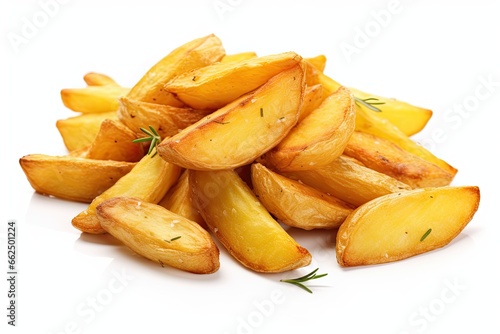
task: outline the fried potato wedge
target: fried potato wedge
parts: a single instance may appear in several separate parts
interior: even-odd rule
[[[323,72],[326,66],[327,59],[325,55],[316,55],[318,56],[305,58],[305,60],[316,68],[318,71]]]
[[[336,251],[338,263],[343,267],[384,263],[403,259],[442,247],[450,243],[465,227],[473,217],[478,208],[480,200],[480,192],[478,187],[470,186],[463,187],[447,187],[427,188],[392,194],[378,198],[356,209],[345,221],[339,229],[337,234]]]
[[[117,120],[118,118],[116,111],[111,111],[104,113],[93,113],[83,114],[65,119],[56,120],[56,126],[68,151],[72,151],[85,148],[91,144],[94,140],[101,127],[101,123],[106,119]]]
[[[252,51],[247,51],[249,52],[242,52],[234,54],[227,54],[222,58],[221,62],[225,63],[229,62],[242,61],[257,57],[257,55],[256,53]]]
[[[319,84],[315,85],[306,87],[304,95],[303,103],[300,109],[300,115],[299,113],[298,124],[313,111],[319,107],[324,99],[323,93],[323,89],[322,85]]]
[[[145,202],[158,203],[177,180],[180,174],[180,168],[166,162],[157,155],[155,156],[145,155],[134,167],[130,172],[101,194],[92,200],[88,208],[72,219],[72,225],[76,228],[83,232],[94,234],[102,234],[107,232],[101,226],[96,215],[96,208],[99,204],[108,199],[114,197],[133,197]]]
[[[96,160],[67,156],[52,156],[40,154],[30,154],[22,157],[19,162],[27,178],[34,190],[39,193],[73,201],[90,203],[95,198],[112,186],[121,178],[132,170],[134,163],[104,160]]]
[[[71,110],[84,113],[99,113],[112,111],[116,111],[119,107],[119,103],[118,101],[119,97],[127,95],[129,88],[127,88],[115,85],[106,85],[102,86],[89,86],[84,88],[66,89],[61,89],[61,98],[64,105]]]
[[[283,175],[293,179],[298,180],[314,188],[338,198],[348,203],[359,206],[378,197],[392,193],[399,192],[412,189],[411,187],[387,175],[378,172],[364,166],[342,155],[328,165],[311,170],[288,172],[284,172]]]
[[[355,121],[356,117],[354,99],[350,91],[346,87],[342,87],[334,93],[325,99],[318,108],[314,110],[291,130],[283,140],[263,157],[267,164],[280,171],[307,170],[327,165],[341,155],[355,127]]]
[[[394,143],[403,149],[411,153],[416,155],[425,160],[440,167],[454,176],[455,176],[458,170],[445,161],[437,157],[424,147],[418,144],[406,135],[395,125],[388,120],[381,117],[379,112],[375,112],[363,106],[358,106],[356,111],[357,115],[356,120],[356,130],[372,134],[381,138],[386,139]]]
[[[133,100],[169,105],[177,107],[181,107],[184,105],[169,92],[165,91],[164,85],[175,77],[185,72],[209,65],[220,60],[224,57],[225,53],[221,40],[216,36],[212,34],[201,38],[197,38],[182,45],[172,51],[153,66],[147,72],[131,90],[127,97]]]
[[[108,85],[119,86],[119,85],[114,79],[109,76],[105,74],[94,72],[90,72],[86,74],[85,74],[83,78],[85,82],[88,86],[104,86]]]
[[[205,221],[212,232],[235,259],[248,268],[258,272],[281,272],[294,269],[308,265],[311,261],[311,256],[309,252],[298,244],[273,218],[235,171],[197,171],[189,170],[193,199]]]
[[[118,117],[126,126],[137,134],[142,136],[141,128],[147,128],[151,126],[156,129],[159,135],[163,138],[175,135],[181,130],[198,121],[202,118],[207,115],[207,112],[184,107],[174,107],[172,106],[133,100],[127,97],[120,98],[120,106],[118,110]]]
[[[176,214],[158,205],[132,198],[116,197],[106,200],[97,206],[96,213],[101,226],[109,233],[135,252],[163,266],[167,265],[188,272],[200,274],[208,274],[216,272],[219,268],[219,250],[207,231],[200,227],[197,223]]]
[[[415,188],[446,186],[452,182],[454,175],[443,169],[421,158],[402,149],[395,144],[385,139],[366,133],[355,131],[350,138],[348,143],[344,151],[345,155],[355,158],[360,161],[366,166],[381,173],[388,175]]]
[[[287,52],[285,53],[275,54],[266,56],[256,57],[236,62],[220,62],[188,72],[178,76],[164,86],[166,90],[176,95],[181,101],[194,108],[204,110],[216,110],[221,108],[243,95],[260,87],[270,79],[279,73],[297,65],[303,58],[294,52]]]
[[[432,110],[427,109],[415,106],[405,102],[390,98],[381,97],[373,94],[369,94],[354,88],[350,88],[353,93],[357,98],[362,100],[367,99],[372,99],[370,101],[377,103],[376,107],[382,111],[377,114],[381,117],[388,120],[395,125],[407,136],[411,136],[421,131],[426,125],[429,120],[432,116]]]
[[[189,174],[187,170],[184,170],[178,180],[176,184],[172,187],[158,204],[159,205],[164,207],[170,211],[197,223],[204,228],[206,228],[206,224],[192,199],[190,187]]]
[[[96,137],[88,149],[86,157],[90,159],[136,162],[142,159],[145,153],[142,145],[138,143],[134,143],[133,140],[137,139],[137,135],[131,130],[120,122],[113,120],[105,119],[101,124],[100,130]]]
[[[330,195],[321,192],[311,187],[305,185],[297,181],[287,178],[272,171],[259,163],[256,163],[251,166],[253,190],[257,197],[267,210],[283,223],[291,226],[307,230],[316,229],[325,229],[338,228],[353,210],[352,206]]]
[[[282,140],[297,122],[299,110],[302,103],[304,90],[304,74],[302,66],[298,64],[292,68],[279,73],[258,89],[238,99],[183,130],[176,135],[166,139],[158,146],[158,153],[165,160],[185,168],[199,170],[213,170],[230,169],[245,165],[252,162],[259,156],[269,150]]]

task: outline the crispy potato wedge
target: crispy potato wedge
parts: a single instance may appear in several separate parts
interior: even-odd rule
[[[336,251],[338,263],[343,267],[384,263],[403,259],[442,247],[450,243],[465,227],[473,217],[478,208],[480,200],[480,192],[478,187],[470,186],[463,187],[447,187],[427,188],[392,194],[380,197],[357,208],[345,221],[339,229],[337,234]]]
[[[356,108],[373,113],[376,113],[375,118],[380,118],[388,121],[394,126],[398,128],[407,137],[417,133],[423,129],[432,115],[432,111],[427,109],[415,106],[405,102],[394,99],[381,97],[376,95],[366,93],[354,88],[349,88],[353,94],[358,100],[356,104]],[[342,85],[337,82],[314,67],[311,63],[307,62],[306,70],[308,78],[307,82],[309,86],[313,83],[323,85],[326,95],[330,94],[338,89]],[[376,103],[375,107],[382,111],[380,113],[369,109],[364,106],[362,100],[369,99],[376,99],[367,101]]]
[[[202,118],[207,115],[207,112],[184,107],[183,108],[134,100],[123,96],[120,100],[120,107],[118,110],[118,117],[126,126],[137,134],[143,136],[140,128],[147,128],[151,126],[156,129],[159,135],[163,138],[175,135],[181,130],[198,121]]]
[[[104,86],[108,85],[119,86],[117,82],[114,79],[107,75],[100,73],[94,72],[90,72],[86,74],[85,74],[83,79],[88,86]]]
[[[392,193],[399,192],[412,189],[411,187],[387,175],[378,172],[364,166],[342,155],[328,165],[311,170],[288,172],[284,172],[283,175],[293,179],[298,180],[314,188],[331,195],[356,206],[359,206],[378,197]]]
[[[125,88],[117,85],[106,85],[102,86],[89,86],[84,88],[66,89],[61,89],[61,98],[64,105],[71,110],[84,113],[99,113],[112,111],[116,111],[119,107],[119,103],[118,101],[119,97],[127,95],[129,88]]]
[[[99,204],[108,199],[114,197],[133,197],[145,202],[158,203],[177,180],[180,174],[180,168],[166,162],[157,155],[155,156],[145,155],[128,174],[123,177],[111,187],[95,198],[93,200],[87,209],[82,212],[72,219],[72,225],[76,228],[83,232],[94,234],[102,234],[107,232],[101,226],[96,215],[96,208]]]
[[[351,93],[347,88],[342,87],[334,93],[325,99],[318,108],[314,110],[291,130],[288,134],[280,143],[267,153],[263,157],[267,164],[280,171],[308,170],[327,165],[341,155],[355,127],[355,106],[353,97]]]
[[[220,62],[188,72],[178,76],[164,86],[166,90],[176,95],[181,101],[194,108],[204,110],[216,110],[221,108],[243,95],[256,89],[261,86],[274,76],[281,72],[296,66],[302,59],[299,55],[293,52],[277,54],[252,58],[236,62]]]
[[[242,61],[257,57],[257,55],[256,53],[252,51],[247,51],[249,52],[242,52],[234,54],[227,54],[222,58],[221,62],[225,63],[229,62]]]
[[[169,105],[177,107],[181,107],[184,105],[169,92],[165,91],[164,85],[173,78],[185,72],[209,65],[222,59],[225,55],[225,51],[219,38],[212,34],[207,36],[195,39],[184,44],[175,49],[163,58],[152,67],[148,71],[131,90],[127,97],[133,100]]]
[[[320,106],[324,99],[323,93],[323,89],[322,85],[319,84],[311,86],[307,86],[305,90],[303,102],[302,107],[301,105],[298,121],[298,124],[314,110]]]
[[[42,194],[48,195],[68,200],[89,203],[95,198],[112,186],[121,178],[132,170],[134,163],[104,160],[96,160],[67,156],[52,156],[40,154],[30,154],[22,157],[19,162],[27,178],[34,190]]]
[[[270,149],[282,140],[296,123],[303,98],[304,89],[303,72],[302,66],[299,64],[294,67],[278,74],[257,90],[238,99],[183,130],[179,133],[163,141],[158,147],[158,153],[165,160],[185,168],[199,170],[213,170],[230,169],[245,165],[252,162],[259,156]]]
[[[271,171],[260,163],[256,163],[251,166],[253,190],[266,209],[278,219],[287,225],[307,230],[316,229],[325,229],[338,228],[353,210],[352,206],[330,195],[321,192],[311,187],[305,185],[297,181],[290,179]]]
[[[96,137],[88,149],[86,157],[90,159],[136,162],[142,159],[145,153],[142,145],[138,143],[134,143],[133,140],[137,139],[137,135],[131,130],[120,122],[113,120],[105,119],[101,124],[100,130]]]
[[[101,127],[101,123],[106,119],[115,120],[119,119],[115,110],[110,112],[102,113],[90,113],[72,117],[65,119],[61,119],[56,122],[56,126],[61,136],[68,151],[83,149],[90,145],[94,140]]]
[[[366,133],[355,131],[352,135],[344,151],[345,155],[355,158],[360,161],[366,166],[381,173],[388,175],[415,188],[446,186],[452,182],[454,175],[439,167],[421,158],[402,149],[395,144],[385,139]]]
[[[208,232],[202,228],[198,224],[172,212],[158,205],[131,198],[121,197],[116,197],[106,200],[97,206],[96,213],[101,226],[109,233],[135,252],[163,266],[167,265],[188,272],[200,274],[208,274],[216,272],[219,268],[219,251]]]
[[[407,136],[411,136],[421,131],[426,125],[433,114],[431,110],[415,106],[405,102],[394,99],[381,97],[376,95],[366,93],[357,89],[350,88],[355,96],[360,99],[376,99],[376,103],[384,103],[375,106],[382,111],[378,115],[383,118],[388,120],[395,125]]]
[[[323,72],[326,66],[326,63],[327,59],[325,55],[318,55],[314,57],[305,58],[305,60],[316,68],[318,71]]]
[[[378,115],[381,113],[370,110],[362,106],[357,106],[356,130],[372,134],[381,138],[386,139],[394,143],[403,149],[411,153],[416,155],[425,160],[440,167],[454,176],[455,176],[458,170],[445,161],[437,157],[424,147],[418,144],[406,135],[395,125],[388,120]]]
[[[158,204],[159,205],[164,207],[170,211],[197,223],[204,228],[207,228],[206,224],[193,201],[191,195],[189,176],[188,170],[184,170],[177,182],[167,193]]]
[[[311,256],[309,252],[298,244],[272,217],[255,196],[247,185],[243,182],[235,171],[197,171],[189,170],[193,199],[205,221],[212,232],[224,246],[233,257],[246,267],[258,272],[281,272],[294,269],[308,265],[311,261]]]

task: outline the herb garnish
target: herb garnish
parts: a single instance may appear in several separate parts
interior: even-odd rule
[[[378,108],[374,106],[376,105],[382,105],[386,103],[381,101],[380,100],[380,103],[378,98],[371,97],[363,99],[361,99],[357,97],[355,97],[355,102],[357,106],[358,106],[362,105],[371,110],[376,112],[380,112],[383,111]]]
[[[150,131],[146,129],[141,127],[140,130],[149,136],[133,140],[134,143],[151,142],[149,148],[148,153],[146,154],[150,155],[153,149],[156,148],[161,141],[161,137],[160,136],[155,129],[151,126],[149,126]],[[152,156],[152,158],[157,154],[157,150]]]
[[[260,117],[263,117],[264,116],[264,112],[263,108],[260,108]]]
[[[426,239],[428,235],[432,232],[432,230],[430,227],[422,236],[420,240],[421,242]]]
[[[177,236],[177,237],[172,238],[169,240],[163,240],[166,241],[168,243],[169,243],[176,240],[181,238],[181,236]]]
[[[312,293],[312,291],[304,285],[302,283],[310,280],[319,278],[323,277],[327,275],[327,273],[318,275],[316,275],[316,273],[319,268],[317,268],[308,274],[298,278],[290,279],[284,279],[280,280],[280,282],[284,282],[292,284],[297,286],[301,288],[310,293]]]

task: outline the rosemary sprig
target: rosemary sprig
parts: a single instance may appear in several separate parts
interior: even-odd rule
[[[326,274],[328,273],[316,275],[316,271],[317,272],[319,268],[317,268],[308,274],[298,278],[290,279],[284,279],[280,280],[280,282],[284,282],[292,284],[297,286],[301,288],[310,293],[312,293],[312,292],[309,288],[301,283],[306,282],[313,279],[317,279],[328,275]]]
[[[430,227],[422,236],[420,240],[421,242],[425,240],[430,233],[432,232],[432,230]]]
[[[146,129],[141,127],[140,130],[149,136],[133,140],[134,143],[136,143],[151,142],[149,148],[148,153],[146,154],[150,155],[154,148],[156,148],[161,141],[161,137],[160,136],[155,129],[151,126],[149,126],[150,131]],[[152,157],[156,156],[157,152],[156,150],[155,152],[152,156]]]
[[[357,106],[363,105],[364,106],[369,109],[376,112],[381,112],[382,110],[374,106],[377,105],[382,105],[386,103],[382,101],[381,101],[377,98],[371,97],[363,99],[361,99],[357,97],[355,97],[355,102]]]
[[[181,236],[176,236],[178,237],[171,238],[170,240],[165,240],[167,239],[163,240],[168,243],[169,243],[176,240],[181,238]]]

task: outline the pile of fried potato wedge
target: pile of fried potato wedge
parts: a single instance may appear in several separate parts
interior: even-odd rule
[[[74,117],[58,120],[56,124],[69,153],[63,157],[35,154],[22,156],[20,164],[31,186],[39,193],[73,201],[88,203],[88,207],[72,219],[72,226],[85,233],[97,234],[109,233],[135,252],[160,264],[199,274],[215,273],[220,267],[218,243],[242,265],[257,272],[282,272],[309,265],[313,255],[291,237],[286,226],[305,230],[320,229],[336,234],[337,262],[344,267],[384,263],[403,259],[448,245],[465,227],[478,209],[481,194],[477,186],[450,186],[458,170],[414,141],[411,136],[423,129],[432,115],[431,111],[395,99],[381,97],[343,86],[324,73],[326,56],[305,58],[294,52],[258,56],[254,51],[227,55],[220,39],[212,33],[179,46],[151,67],[132,88],[123,87],[105,74],[90,72],[83,77],[87,87],[61,90],[63,105],[77,113]]]

